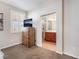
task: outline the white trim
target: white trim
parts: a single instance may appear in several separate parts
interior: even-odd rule
[[[14,46],[22,43],[21,41],[20,43],[17,43],[10,45],[0,48],[3,49],[8,48]]]
[[[79,59],[79,56],[74,55],[66,52],[63,53],[66,55],[71,56],[75,58]]]
[[[57,51],[55,52],[62,55],[63,53],[64,52]]]
[[[41,47],[43,47],[39,44],[36,44],[36,46]]]

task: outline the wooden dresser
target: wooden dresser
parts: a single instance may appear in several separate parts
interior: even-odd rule
[[[35,28],[31,27],[30,26],[27,30],[22,33],[22,44],[29,48],[33,46],[35,46]]]

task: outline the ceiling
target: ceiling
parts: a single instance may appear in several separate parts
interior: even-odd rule
[[[53,0],[0,0],[1,1],[10,5],[14,6],[18,8],[20,8],[26,11],[30,11],[35,10],[39,8],[43,7],[49,4],[51,4],[51,2],[55,1]]]

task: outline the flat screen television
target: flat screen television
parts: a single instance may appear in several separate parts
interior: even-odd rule
[[[32,19],[27,19],[25,20],[24,21],[24,27],[32,27]]]

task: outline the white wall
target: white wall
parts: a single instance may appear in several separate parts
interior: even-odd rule
[[[0,3],[0,13],[4,13],[4,30],[2,31],[0,31],[0,49],[12,46],[18,44],[22,43],[21,42],[21,36],[22,38],[21,33],[16,33],[12,34],[10,28],[11,30],[10,25],[11,25],[10,22],[10,13],[11,9],[13,9],[24,13],[24,11],[22,11],[14,7],[8,5],[1,2]]]
[[[72,56],[75,57],[79,58],[79,6],[78,8],[79,4],[79,0],[64,0],[64,53]]]
[[[40,18],[40,16],[46,14],[56,12],[57,16],[57,51],[58,53],[62,53],[62,0],[54,0],[52,3],[43,8],[30,12],[28,18],[33,18],[34,24],[34,25],[36,28],[36,35],[37,33],[36,38],[36,43],[38,46],[42,46],[42,22]],[[38,5],[38,7],[39,7],[39,6]]]

